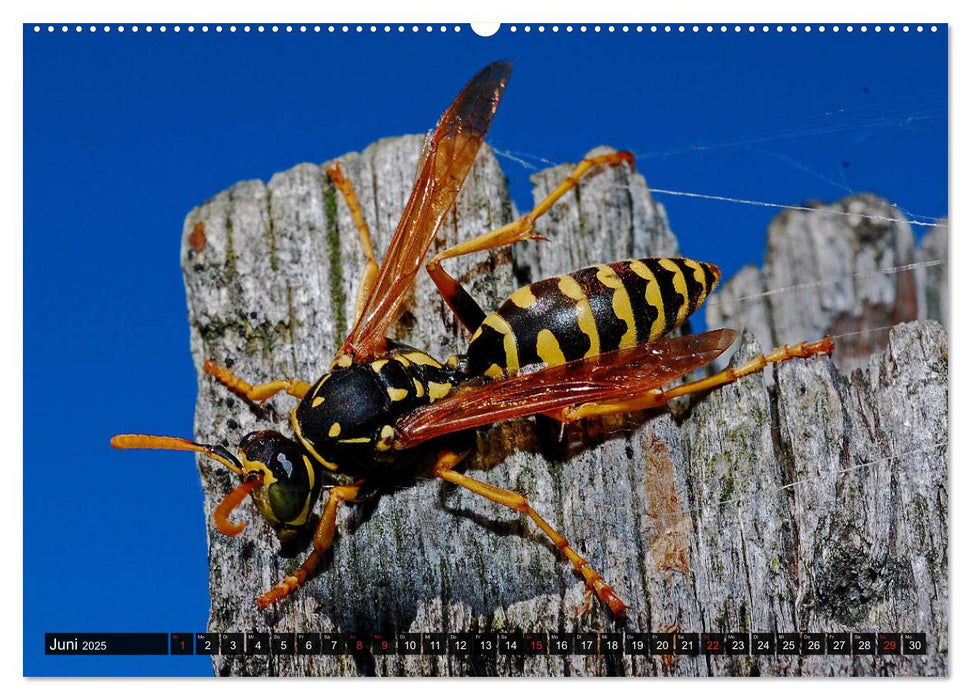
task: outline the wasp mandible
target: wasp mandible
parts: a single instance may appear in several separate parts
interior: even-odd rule
[[[726,384],[775,362],[832,352],[830,339],[780,348],[707,378],[665,390],[661,387],[710,362],[731,346],[737,334],[728,328],[676,338],[665,337],[699,308],[721,279],[717,266],[684,258],[643,258],[600,264],[524,286],[488,315],[442,265],[445,260],[538,238],[533,224],[590,171],[602,167],[632,167],[635,158],[627,151],[586,158],[546,198],[521,219],[425,259],[473,164],[512,72],[510,63],[496,62],[481,70],[457,96],[424,146],[415,185],[381,265],[374,256],[369,229],[351,184],[336,163],[326,169],[351,211],[366,258],[353,327],[326,373],[313,384],[289,377],[253,386],[209,359],[202,369],[226,388],[252,402],[261,402],[283,391],[299,400],[289,416],[294,439],[269,429],[245,435],[234,454],[223,448],[178,438],[144,435],[117,435],[111,440],[114,447],[198,451],[236,473],[242,481],[213,511],[217,530],[232,537],[244,529],[229,517],[248,495],[283,542],[306,531],[322,491],[328,495],[314,533],[312,552],[296,571],[256,599],[263,609],[291,594],[312,575],[323,553],[332,545],[339,506],[360,499],[392,471],[418,462],[416,455],[435,448],[433,475],[528,516],[572,564],[587,586],[618,618],[626,614],[626,604],[596,570],[520,494],[477,480],[455,469],[470,450],[467,431],[501,421],[540,414],[567,423],[590,417],[661,407],[671,399]],[[466,353],[441,362],[419,349],[398,344],[386,337],[423,265],[461,325],[471,334]]]

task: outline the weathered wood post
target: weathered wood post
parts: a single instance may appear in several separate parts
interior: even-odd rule
[[[925,656],[866,657],[553,655],[516,657],[375,655],[215,656],[217,675],[650,675],[943,674],[947,672],[947,340],[939,324],[923,323],[895,327],[888,346],[847,379],[826,359],[792,361],[772,372],[773,389],[758,375],[712,393],[673,414],[665,411],[585,423],[567,430],[556,449],[543,449],[532,421],[519,421],[482,431],[469,473],[520,492],[583,552],[631,606],[629,620],[616,622],[598,604],[582,619],[583,584],[540,534],[513,513],[424,476],[373,503],[347,508],[339,522],[339,538],[314,579],[282,605],[261,612],[253,600],[301,560],[281,557],[275,536],[251,509],[243,508],[248,529],[234,540],[209,529],[213,631],[271,632],[648,631],[926,631],[931,652]],[[234,445],[246,432],[273,425],[284,432],[292,398],[276,396],[263,410],[247,405],[200,372],[204,359],[213,358],[254,383],[289,375],[312,381],[325,370],[349,326],[363,258],[347,208],[320,166],[302,164],[269,180],[241,182],[193,210],[186,219],[182,251],[194,359],[200,383],[195,438]],[[642,177],[624,167],[598,172],[540,222],[539,232],[552,241],[460,260],[452,268],[485,308],[493,308],[521,282],[623,257],[676,254],[678,245]],[[412,184],[421,138],[404,136],[340,158],[371,223],[376,251],[384,250]],[[516,214],[492,151],[484,148],[435,249],[509,222]],[[424,274],[393,335],[441,358],[464,349],[467,340]],[[233,476],[199,460],[208,513],[235,484]],[[535,176],[536,195],[543,195],[566,173],[563,165]],[[752,331],[742,342],[743,357],[763,350]]]

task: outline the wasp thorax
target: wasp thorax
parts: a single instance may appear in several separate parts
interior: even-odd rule
[[[330,437],[346,439],[371,434],[381,421],[381,416],[388,399],[385,389],[369,366],[353,366],[349,368],[335,370],[304,399],[299,410],[311,414],[313,424],[325,429]]]
[[[346,368],[336,368],[317,383],[296,408],[294,416],[294,424],[299,438],[326,468],[350,473],[360,469],[367,469],[374,458],[374,454],[393,419],[395,404],[389,392],[395,391],[371,365],[353,365]]]
[[[302,447],[296,442],[275,431],[266,430],[247,434],[241,442],[238,450],[244,471],[244,478],[255,473],[261,478],[261,485],[252,491],[252,496],[264,518],[277,529],[281,539],[288,539],[305,524],[319,487],[312,462]]]

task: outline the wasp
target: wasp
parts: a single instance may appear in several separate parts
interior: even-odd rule
[[[497,61],[476,74],[451,104],[424,145],[414,187],[381,265],[375,258],[368,227],[352,186],[336,162],[326,169],[352,213],[366,260],[356,301],[355,324],[326,373],[312,383],[290,377],[253,385],[209,359],[203,371],[239,396],[258,404],[283,391],[298,400],[290,415],[292,438],[268,429],[243,436],[236,451],[173,437],[126,434],[113,437],[113,447],[187,450],[202,453],[238,475],[242,481],[213,511],[214,524],[223,535],[236,536],[245,528],[230,515],[249,496],[283,543],[313,528],[312,514],[324,490],[328,493],[313,533],[312,550],[300,567],[255,600],[263,609],[293,593],[311,576],[334,537],[337,513],[343,503],[363,500],[390,475],[420,463],[419,454],[432,457],[434,476],[527,516],[548,537],[584,580],[588,596],[594,594],[619,618],[628,608],[614,589],[522,495],[468,476],[456,468],[471,449],[470,431],[496,422],[542,414],[565,424],[590,417],[662,407],[673,398],[712,389],[776,362],[832,352],[830,339],[780,348],[706,378],[663,389],[667,385],[715,359],[731,346],[737,334],[729,328],[679,337],[668,336],[699,308],[721,279],[717,265],[684,258],[630,259],[588,267],[521,287],[490,314],[441,266],[445,260],[538,238],[533,224],[590,171],[602,167],[633,167],[633,154],[624,151],[587,158],[533,210],[518,220],[426,258],[430,247],[472,167],[511,74],[511,64]],[[423,265],[461,325],[471,334],[466,352],[442,362],[421,350],[397,343],[386,337]]]

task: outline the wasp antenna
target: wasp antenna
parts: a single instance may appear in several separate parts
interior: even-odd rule
[[[206,445],[194,442],[183,438],[136,434],[124,434],[111,437],[111,445],[117,449],[160,449],[190,451],[201,453],[219,462],[234,472],[241,475],[243,471],[242,466],[237,459],[224,448],[217,445]]]
[[[249,493],[261,482],[261,478],[253,478],[245,481],[224,497],[213,512],[213,520],[216,527],[222,534],[233,537],[238,535],[245,529],[245,522],[233,523],[229,518],[232,513],[242,502]]]

